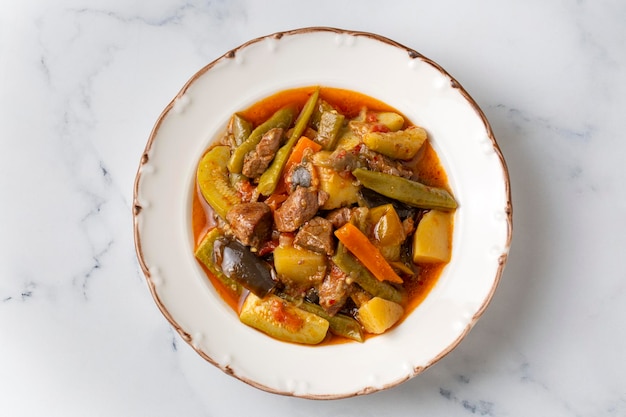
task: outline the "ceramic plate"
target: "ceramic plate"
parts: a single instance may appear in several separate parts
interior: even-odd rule
[[[204,67],[187,82],[157,120],[140,162],[134,190],[134,224],[137,255],[154,299],[169,322],[200,355],[230,375],[263,390],[286,395],[322,399],[347,397],[390,388],[419,374],[456,347],[480,317],[494,293],[507,258],[512,230],[512,213],[507,168],[485,116],[459,83],[437,64],[413,50],[378,35],[327,28],[307,28],[253,39]],[[417,125],[425,127],[443,165],[459,207],[455,215],[452,258],[427,298],[396,329],[361,343],[347,343],[313,347],[280,342],[240,323],[236,313],[219,297],[193,256],[194,247],[190,216],[196,164],[211,140],[224,129],[231,115],[278,91],[312,84],[358,91],[395,107]]]

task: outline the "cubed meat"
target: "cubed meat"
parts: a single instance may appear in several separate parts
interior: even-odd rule
[[[279,148],[284,132],[283,128],[274,128],[265,133],[253,151],[249,152],[245,157],[242,172],[246,177],[253,178],[258,178],[265,172]]]
[[[226,218],[235,237],[243,244],[257,249],[271,238],[272,228],[272,212],[270,208],[267,204],[260,202],[251,202],[238,204],[232,207],[228,212]]]
[[[332,168],[338,172],[345,171],[351,171],[361,166],[361,163],[358,157],[358,153],[354,150],[346,150],[341,148],[337,148],[329,157],[329,161]]]
[[[332,225],[336,229],[341,227],[350,221],[351,216],[352,212],[351,208],[347,207],[343,207],[333,210],[327,214],[326,218]]]
[[[309,188],[298,186],[294,192],[287,198],[279,208],[274,211],[274,222],[277,230],[281,232],[294,232],[306,222],[314,217],[319,208],[318,191]]]
[[[342,207],[331,211],[326,215],[326,219],[331,222],[332,226],[336,229],[338,229],[347,223],[352,222],[361,225],[367,222],[367,218],[369,209],[366,207]]]
[[[362,146],[360,150],[360,155],[364,160],[367,166],[370,170],[411,179],[414,173],[411,168],[404,165],[401,161],[393,159],[377,152],[371,150],[365,146]]]
[[[334,251],[333,227],[331,222],[321,217],[316,216],[302,226],[296,235],[294,240],[294,244],[302,248],[321,254],[332,255]]]
[[[330,272],[327,274],[319,288],[318,293],[320,306],[331,316],[335,315],[343,307],[349,296],[350,292],[350,286],[347,282],[347,276],[338,266],[331,262]]]

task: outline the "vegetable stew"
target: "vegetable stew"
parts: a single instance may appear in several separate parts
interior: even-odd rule
[[[453,216],[457,203],[450,190],[445,173],[424,129],[414,125],[395,109],[379,101],[356,92],[326,87],[306,87],[281,92],[233,115],[226,130],[205,152],[198,164],[193,209],[193,224],[196,247],[195,255],[220,295],[236,312],[242,322],[280,340],[311,345],[353,340],[361,342],[374,335],[384,333],[400,323],[428,294],[451,255]]]

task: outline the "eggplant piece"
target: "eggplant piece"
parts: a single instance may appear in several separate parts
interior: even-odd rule
[[[412,217],[419,211],[419,209],[394,199],[387,197],[368,188],[362,187],[359,192],[363,200],[366,204],[368,208],[372,208],[389,204],[392,204],[399,217],[403,220],[407,218]]]
[[[242,286],[237,282],[226,276],[216,264],[214,258],[214,252],[215,244],[218,239],[225,239],[218,228],[213,228],[203,238],[195,252],[196,258],[218,279],[228,288],[238,295],[240,295],[242,291]]]
[[[252,253],[248,248],[236,240],[223,238],[215,240],[214,249],[214,256],[216,261],[224,275],[238,283],[256,295],[262,298],[269,293],[276,287],[277,283],[273,278],[270,266]]]

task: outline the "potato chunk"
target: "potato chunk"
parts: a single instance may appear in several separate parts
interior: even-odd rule
[[[387,127],[391,131],[396,131],[400,130],[403,126],[405,121],[403,117],[399,114],[394,112],[379,112],[377,115],[377,119],[379,123],[381,123]]]
[[[274,249],[274,262],[276,271],[279,277],[287,279],[298,284],[312,284],[316,282],[321,282],[326,272],[326,256],[309,250],[297,248],[290,246],[280,246]]]
[[[453,213],[436,210],[431,210],[423,216],[418,225],[413,238],[413,261],[416,263],[426,263],[449,262],[451,257],[452,243],[452,237]]]
[[[317,344],[325,339],[329,326],[329,321],[314,314],[300,309],[275,295],[268,295],[261,299],[251,292],[246,298],[240,313],[240,320],[245,324],[261,331],[277,339],[289,342],[308,344]]]
[[[374,297],[362,304],[358,311],[358,319],[368,333],[379,334],[384,332],[396,323],[404,314],[404,309],[400,304],[378,297]]]
[[[320,166],[316,166],[320,180],[320,189],[328,194],[329,198],[320,208],[324,210],[329,210],[345,206],[348,206],[357,202],[358,198],[358,187],[355,183],[354,179],[349,177],[344,177],[332,169]]]

